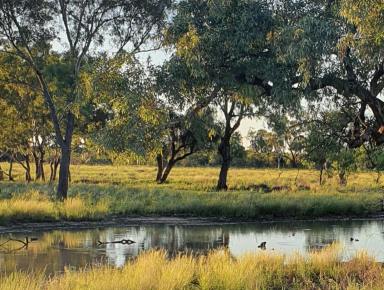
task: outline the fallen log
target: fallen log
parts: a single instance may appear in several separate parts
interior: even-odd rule
[[[11,252],[16,251],[24,249],[28,249],[29,242],[30,243],[34,241],[36,241],[39,239],[32,237],[27,237],[26,235],[25,240],[25,241],[23,240],[10,238],[4,242],[0,244],[0,248],[1,247],[5,249],[4,245],[8,243],[13,241],[14,242],[18,242],[22,244],[23,245],[19,248],[15,249],[9,252]]]
[[[98,245],[109,244],[124,244],[129,245],[137,242],[134,241],[129,239],[123,239],[121,240],[109,242],[104,242],[98,241]]]

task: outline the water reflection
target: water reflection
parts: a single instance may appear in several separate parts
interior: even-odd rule
[[[299,252],[304,253],[310,250],[319,249],[335,241],[340,242],[344,247],[344,258],[348,259],[358,250],[365,250],[379,261],[384,261],[384,221],[346,221],[342,222],[311,222],[240,224],[205,226],[155,225],[133,226],[75,231],[61,231],[35,232],[27,234],[39,239],[30,243],[26,249],[15,251],[21,244],[12,240],[0,247],[0,271],[8,272],[19,270],[45,270],[47,274],[61,272],[67,267],[74,269],[91,265],[107,263],[114,266],[121,267],[130,259],[145,250],[156,248],[163,248],[172,256],[182,252],[192,252],[196,254],[202,254],[212,249],[226,246],[236,256],[251,251],[261,251],[258,247],[262,242],[266,242],[267,249],[285,253]],[[119,244],[108,244],[98,245],[98,241],[109,242],[124,239],[130,239],[137,242],[131,245]],[[19,234],[15,233],[10,236],[16,239],[25,239],[25,234]],[[9,238],[9,234],[2,234],[0,238],[0,245]]]

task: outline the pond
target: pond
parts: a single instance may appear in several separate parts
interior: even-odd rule
[[[305,253],[310,250],[319,249],[333,242],[340,242],[343,246],[343,258],[347,261],[357,250],[365,250],[379,261],[384,262],[384,220],[366,220],[364,221],[335,221],[293,222],[210,224],[173,224],[169,222],[150,224],[141,224],[89,229],[67,230],[48,230],[42,231],[36,230],[8,232],[2,231],[0,235],[0,271],[8,273],[13,271],[44,270],[48,274],[63,272],[65,268],[75,269],[92,265],[108,264],[113,266],[120,267],[144,250],[164,248],[171,256],[181,252],[192,252],[196,254],[202,254],[212,249],[223,247],[227,247],[235,257],[247,252],[265,250],[258,247],[262,242],[266,242],[266,249],[288,254],[295,252]],[[25,248],[21,242],[13,241],[5,242],[10,238],[24,240],[26,235],[38,239],[29,243]],[[118,241],[123,239],[130,239],[136,242],[130,245],[117,243],[98,244],[104,242]]]

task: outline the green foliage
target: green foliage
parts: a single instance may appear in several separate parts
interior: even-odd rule
[[[347,179],[349,174],[357,169],[355,152],[353,150],[347,149],[342,149],[342,150],[336,153],[333,157],[334,160],[336,164],[336,168],[338,172],[339,177],[339,181],[341,185],[345,185],[347,183]]]
[[[360,39],[356,41],[363,43],[370,46],[373,40],[379,47],[384,40],[384,22],[383,18],[384,8],[384,3],[379,0],[360,0],[356,1],[346,0],[342,0],[341,5],[340,14],[344,17],[351,23],[355,25],[360,35]]]
[[[232,165],[237,166],[243,166],[246,161],[246,151],[243,145],[242,144],[242,137],[240,133],[239,132],[235,132],[232,136],[230,142],[231,157],[231,161]]]

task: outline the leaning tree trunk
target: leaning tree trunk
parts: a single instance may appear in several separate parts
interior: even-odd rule
[[[377,170],[377,174],[376,183],[379,184],[380,182],[381,175],[381,171],[379,170]]]
[[[162,154],[157,154],[156,158],[157,166],[157,171],[156,182],[160,183],[162,177],[163,169],[163,158]]]
[[[160,184],[164,183],[167,179],[170,173],[176,162],[175,163],[174,159],[170,159],[167,164],[167,165],[164,170],[162,175],[158,183]]]
[[[227,178],[228,172],[230,165],[230,157],[231,159],[230,152],[230,137],[226,136],[221,139],[221,142],[219,146],[218,151],[222,158],[222,162],[220,171],[219,175],[219,179],[217,185],[217,190],[226,190],[228,189],[227,182]]]

